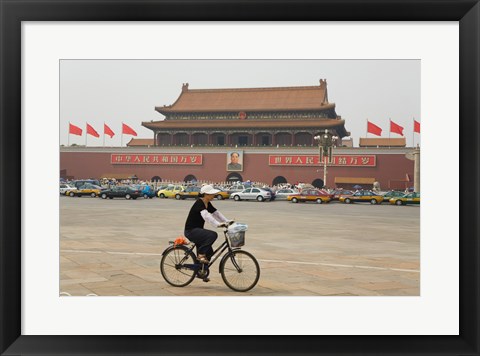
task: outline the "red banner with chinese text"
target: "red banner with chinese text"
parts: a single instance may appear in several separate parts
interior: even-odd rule
[[[202,154],[111,154],[111,164],[128,164],[132,165],[136,164],[169,165],[202,165],[203,162],[203,158]]]
[[[276,165],[281,166],[315,166],[322,165],[324,161],[320,161],[318,155],[269,155],[269,165],[274,166]],[[329,166],[344,166],[367,167],[376,167],[376,155],[334,155],[332,158],[332,163],[326,164]]]

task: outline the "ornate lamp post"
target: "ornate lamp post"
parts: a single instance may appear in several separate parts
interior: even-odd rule
[[[332,163],[333,152],[333,148],[334,144],[338,137],[333,135],[328,129],[325,129],[325,132],[322,134],[314,137],[314,139],[318,141],[319,149],[319,162],[323,164],[324,176],[323,180],[324,184],[324,188],[326,186],[327,176],[327,163]]]

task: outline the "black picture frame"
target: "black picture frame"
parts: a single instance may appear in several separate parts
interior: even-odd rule
[[[326,0],[258,0],[197,0],[138,0],[109,1],[69,0],[58,1],[46,0],[0,0],[1,36],[0,157],[1,178],[0,183],[1,271],[0,280],[1,298],[0,351],[2,355],[136,355],[305,355],[372,355],[379,354],[414,355],[479,355],[480,326],[479,319],[479,260],[478,202],[479,198],[479,33],[480,6],[477,0],[425,0],[421,1],[399,0]],[[460,41],[460,147],[449,147],[447,141],[444,149],[459,149],[460,177],[459,187],[468,188],[468,195],[458,192],[460,199],[460,336],[199,336],[21,336],[21,204],[19,182],[22,182],[21,163],[21,21],[169,21],[173,20],[197,21],[459,21]],[[210,321],[228,323],[228,315],[223,319]],[[452,194],[456,195],[458,190],[454,186]]]

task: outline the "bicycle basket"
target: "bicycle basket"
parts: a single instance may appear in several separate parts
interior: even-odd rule
[[[245,231],[239,231],[237,232],[227,232],[227,236],[229,240],[231,247],[240,247],[244,245],[245,243]]]

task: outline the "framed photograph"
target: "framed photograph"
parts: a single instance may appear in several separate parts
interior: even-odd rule
[[[361,2],[291,1],[278,3],[220,2],[170,3],[160,0],[147,3],[133,1],[92,3],[87,1],[54,3],[42,0],[25,3],[0,0],[2,9],[1,52],[1,170],[1,285],[2,296],[0,352],[6,355],[29,354],[222,354],[329,354],[412,354],[478,355],[479,280],[478,189],[479,5],[477,0],[412,2],[382,1]],[[323,297],[217,296],[130,296],[119,290],[116,297],[62,297],[59,282],[62,273],[69,273],[66,279],[75,283],[76,272],[61,270],[59,264],[76,266],[76,259],[63,260],[67,245],[80,251],[85,245],[74,229],[64,236],[66,245],[59,245],[58,155],[59,97],[64,83],[59,79],[60,60],[138,60],[160,59],[238,59],[247,61],[252,59],[411,60],[421,61],[422,174],[421,273],[421,288],[402,298],[398,295],[354,298],[348,295]],[[251,162],[250,153],[234,146],[222,151],[213,163],[224,172],[245,172]],[[302,152],[294,157],[282,153],[282,140],[278,154],[270,156],[271,166],[284,171],[298,169],[316,158]],[[197,163],[210,148],[199,148],[198,157],[181,157],[175,153],[162,158],[177,163],[187,159],[194,178]],[[447,203],[441,194],[454,183],[456,191],[466,187],[473,193],[470,199],[457,198]],[[103,265],[96,249],[82,250],[90,265]],[[199,136],[192,145],[178,135],[177,141],[192,149],[210,141]],[[132,117],[125,117],[122,132],[133,136]],[[254,119],[240,109],[237,122],[247,122]],[[133,280],[140,264],[130,264],[128,271]],[[285,284],[295,283],[296,275],[285,275]],[[95,138],[98,132],[88,125],[83,128]],[[371,97],[372,105],[381,105],[382,97]],[[110,257],[124,253],[120,249],[109,252]],[[88,288],[78,282],[78,295]],[[91,274],[89,283],[98,282],[98,276]],[[300,135],[295,143],[303,143],[307,138]],[[438,167],[445,167],[446,172],[440,176]],[[145,154],[137,159],[156,159]],[[209,310],[199,317],[197,310]],[[385,257],[379,252],[375,262]],[[45,189],[45,196],[39,195],[39,189]],[[105,70],[97,76],[111,75]],[[114,277],[115,267],[107,271]],[[267,136],[265,146],[273,143]],[[389,281],[382,281],[388,291]],[[206,323],[198,327],[197,319]],[[176,97],[163,101],[173,103]]]
[[[226,170],[229,171],[235,172],[239,172],[243,171],[243,151],[239,150],[234,150],[236,151],[227,151],[227,165]]]

